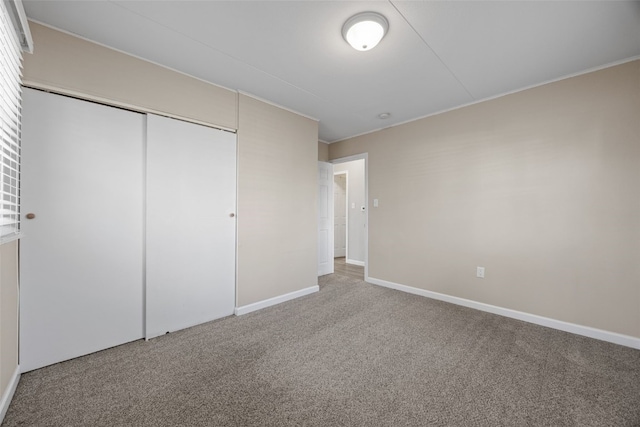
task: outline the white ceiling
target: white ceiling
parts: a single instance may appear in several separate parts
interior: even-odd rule
[[[320,120],[320,140],[332,142],[585,71],[640,56],[640,2],[606,1],[287,1],[45,1],[23,0],[29,18],[228,88],[251,94]],[[342,24],[351,16],[362,11],[377,11],[389,19],[389,33],[375,49],[365,52],[354,51],[341,37]],[[377,115],[388,111],[392,117],[382,121]]]

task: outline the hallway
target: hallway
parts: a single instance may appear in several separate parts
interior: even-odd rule
[[[339,257],[334,259],[334,274],[337,274],[361,280],[364,280],[364,267],[350,264],[347,264],[345,257]]]

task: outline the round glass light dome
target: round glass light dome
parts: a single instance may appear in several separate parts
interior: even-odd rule
[[[385,36],[388,29],[388,22],[384,16],[374,12],[363,12],[352,17],[344,24],[342,32],[344,39],[355,49],[361,51],[366,51],[375,47],[382,39]]]

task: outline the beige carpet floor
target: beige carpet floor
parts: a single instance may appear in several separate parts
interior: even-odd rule
[[[321,292],[239,317],[230,317],[145,342],[138,341],[24,374],[2,426],[581,426],[640,426],[640,351],[635,350],[372,285],[347,276],[331,275],[321,278]]]

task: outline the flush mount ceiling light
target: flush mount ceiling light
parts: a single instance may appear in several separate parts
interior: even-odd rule
[[[355,49],[361,51],[366,51],[372,49],[380,42],[387,32],[389,27],[388,22],[384,16],[374,12],[364,12],[353,16],[347,20],[343,27],[342,32],[344,39]]]

